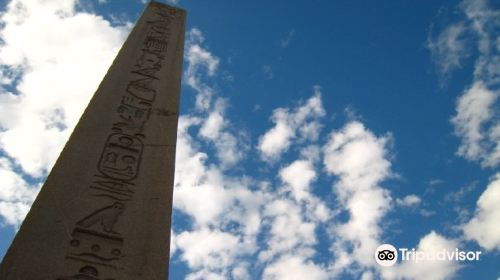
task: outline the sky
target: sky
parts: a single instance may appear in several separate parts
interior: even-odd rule
[[[208,1],[180,0],[168,2],[188,10],[176,159],[169,279],[210,280],[289,279],[500,279],[500,2],[491,0],[435,1],[329,1],[325,0],[267,1]],[[142,0],[0,0],[0,256],[4,255],[63,146],[98,85],[144,7]],[[400,261],[390,267],[382,267],[374,260],[375,249],[383,243],[433,254],[441,250],[482,251],[479,261]]]

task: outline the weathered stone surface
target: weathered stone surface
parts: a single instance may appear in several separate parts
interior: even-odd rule
[[[55,165],[2,262],[0,276],[1,280],[34,280],[99,279],[103,280],[142,279],[166,279],[168,264],[177,121],[184,38],[185,11],[152,1],[148,6],[126,41],[83,115]]]

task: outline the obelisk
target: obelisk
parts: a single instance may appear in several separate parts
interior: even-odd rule
[[[71,279],[104,280],[144,279],[148,280],[167,279],[177,123],[184,39],[185,11],[152,1],[148,5],[114,61],[89,104],[54,166],[1,264],[0,280],[67,280]]]

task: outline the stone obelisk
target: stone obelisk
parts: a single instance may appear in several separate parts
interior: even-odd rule
[[[111,66],[84,113],[52,170],[2,262],[0,272],[0,280],[64,280],[75,279],[98,280],[144,280],[167,279],[177,123],[184,39],[185,11],[152,1],[148,5]]]

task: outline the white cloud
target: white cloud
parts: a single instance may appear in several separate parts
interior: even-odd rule
[[[312,256],[313,251],[310,247],[317,242],[315,231],[317,225],[312,221],[308,221],[302,214],[301,207],[291,200],[284,198],[279,199],[277,198],[266,206],[264,214],[267,224],[270,228],[270,237],[266,240],[267,250],[260,252],[259,259],[263,261],[268,261],[280,254],[292,253],[306,257]]]
[[[475,43],[479,54],[476,60],[474,74],[475,81],[483,81],[489,85],[500,82],[500,48],[497,47],[498,41],[497,33],[500,28],[498,20],[500,16],[500,10],[495,9],[489,5],[488,1],[484,0],[463,0],[459,6],[465,18],[449,25],[438,35],[434,38],[429,37],[427,45],[442,74],[446,74],[453,69],[461,67],[463,59],[473,54],[472,47]]]
[[[251,279],[251,275],[249,271],[248,266],[246,263],[240,262],[236,267],[232,269],[232,276],[234,280],[249,280]]]
[[[283,181],[291,187],[292,191],[292,195],[298,200],[306,198],[309,194],[309,188],[312,181],[316,178],[316,174],[310,161],[304,160],[297,160],[288,166],[280,170],[280,176]]]
[[[461,68],[462,60],[468,56],[466,46],[465,38],[466,27],[460,23],[458,24],[450,25],[435,38],[429,37],[428,39],[427,46],[429,49],[439,68],[440,73],[445,76],[451,71],[457,68]]]
[[[321,127],[319,120],[325,113],[322,105],[320,87],[314,87],[315,94],[303,104],[297,107],[292,112],[290,109],[282,108],[275,109],[273,112],[272,120],[276,125],[259,138],[258,148],[263,159],[267,161],[274,161],[278,159],[283,152],[287,151],[294,139],[300,136],[299,140],[310,140],[314,141],[318,138]]]
[[[196,91],[196,110],[179,118],[174,189],[174,208],[188,217],[192,226],[189,230],[183,229],[177,234],[175,239],[178,255],[191,269],[185,279],[226,279],[231,276],[235,279],[247,279],[248,271],[240,257],[253,254],[257,247],[257,235],[261,227],[261,209],[267,200],[267,194],[260,191],[250,189],[251,179],[227,176],[224,171],[230,166],[235,164],[244,157],[245,148],[245,140],[240,131],[236,131],[225,116],[227,102],[218,96],[208,80],[216,77],[219,59],[205,48],[203,34],[199,29],[192,29],[188,33],[186,60],[188,64],[185,74],[185,82]],[[216,152],[211,156],[202,150],[207,144],[212,145]],[[220,162],[214,162],[212,157],[216,157]]]
[[[181,116],[179,120],[174,191],[174,209],[187,215],[192,221],[192,229],[177,234],[175,240],[178,256],[186,262],[191,270],[186,279],[227,279],[231,274],[236,279],[245,279],[245,267],[235,265],[240,263],[238,257],[251,255],[257,249],[256,237],[261,227],[261,209],[268,199],[265,194],[259,191],[251,191],[244,178],[233,178],[225,176],[219,167],[205,163],[208,155],[199,151],[197,139],[192,138],[187,130],[201,123],[197,117]]]
[[[460,268],[459,263],[451,261],[429,260],[424,260],[419,262],[411,261],[406,261],[401,264],[398,264],[392,267],[380,269],[381,273],[385,279],[401,279],[424,280],[431,280],[452,279]],[[436,254],[444,249],[448,251],[454,251],[458,246],[458,241],[448,239],[433,231],[421,238],[416,250],[421,251],[425,253]]]
[[[176,233],[172,230],[171,229],[170,238],[170,257],[171,257],[176,253],[177,249]]]
[[[430,179],[428,183],[429,185],[429,186],[433,187],[437,185],[440,185],[444,183],[444,180],[440,179],[431,179],[431,181]]]
[[[119,48],[127,32],[123,27],[114,28],[101,17],[81,12],[75,13],[75,1],[22,1],[18,0],[10,2],[1,20],[5,25],[0,34],[3,43],[0,49],[1,70],[22,69],[18,76],[19,82],[12,93],[5,87],[0,97],[3,101],[0,124],[4,130],[0,134],[0,147],[20,165],[24,171],[33,176],[40,176],[50,168],[97,86]]]
[[[207,164],[208,155],[199,150],[200,139],[192,137],[188,131],[203,122],[199,118],[191,116],[181,116],[179,120],[174,191],[174,209],[181,212],[191,219],[192,228],[177,234],[175,239],[178,256],[186,262],[191,270],[186,279],[225,279],[234,274],[236,279],[245,279],[244,267],[233,268],[236,264],[240,264],[239,257],[251,255],[257,248],[256,237],[261,227],[261,208],[268,199],[265,193],[250,190],[246,178],[230,177],[226,176],[221,168],[215,165]]]
[[[425,209],[421,209],[420,212],[421,215],[425,217],[429,217],[435,215],[436,213],[436,212],[431,210]]]
[[[205,225],[216,218],[223,212],[225,207],[231,202],[232,199],[224,190],[221,180],[221,175],[216,168],[211,170],[205,164],[208,155],[198,151],[193,147],[194,141],[188,133],[188,129],[200,120],[182,116],[179,118],[177,148],[176,153],[176,163],[174,201],[174,207],[178,208],[190,214],[194,217],[197,224],[201,226]]]
[[[53,164],[73,128],[116,54],[129,31],[130,25],[114,26],[100,16],[76,10],[77,1],[67,0],[52,0],[48,1],[34,0],[12,0],[7,6],[0,19],[2,26],[0,33],[0,76],[2,80],[0,91],[0,153],[9,157],[2,157],[2,161],[13,161],[8,164],[20,168],[15,170],[19,177],[15,182],[5,179],[2,183],[8,189],[37,188],[38,183],[31,187],[20,175],[30,175],[35,181],[43,179]],[[1,205],[3,216],[11,223],[20,223],[32,201],[26,199],[22,204],[3,201]]]
[[[412,207],[417,205],[421,203],[421,198],[416,195],[412,194],[406,196],[401,199],[402,198],[397,198],[396,200],[396,204],[400,206],[407,207]]]
[[[263,275],[263,280],[301,280],[305,279],[312,280],[324,280],[329,279],[327,271],[323,268],[317,265],[310,261],[305,261],[301,258],[297,256],[291,255],[293,256],[285,256],[281,258],[277,261],[266,268]]]
[[[245,133],[241,133],[239,139],[231,129],[230,123],[225,118],[225,112],[226,102],[220,98],[217,98],[215,104],[204,121],[200,129],[200,136],[210,141],[215,147],[217,152],[216,154],[224,168],[233,166],[245,157],[245,152],[249,149],[246,144]]]
[[[489,151],[490,155],[486,157],[485,165],[488,166],[497,166],[500,162],[500,122],[496,122],[490,129],[489,132],[488,137],[490,141],[490,147]]]
[[[2,158],[0,160],[0,181],[2,185],[0,187],[0,214],[3,218],[6,224],[17,227],[22,221],[28,212],[32,203],[38,192],[40,186],[29,186],[24,179],[20,176],[12,169],[12,165],[6,159]]]
[[[220,134],[222,129],[227,125],[227,121],[223,117],[225,106],[225,102],[221,101],[215,105],[215,110],[212,111],[204,121],[200,130],[200,135],[208,139],[217,139]]]
[[[461,66],[463,58],[475,55],[475,61],[472,85],[458,99],[456,105],[456,114],[451,120],[454,126],[456,135],[461,139],[457,154],[468,160],[479,163],[484,167],[497,167],[500,163],[500,125],[496,110],[498,103],[500,76],[500,53],[498,33],[500,29],[500,11],[491,6],[484,0],[463,0],[459,6],[463,16],[460,20],[447,26],[436,38],[429,38],[428,45],[433,57],[440,67],[443,74]]]
[[[202,44],[205,40],[201,31],[197,28],[193,28],[187,33],[186,48],[184,56],[188,64],[188,66],[184,74],[184,81],[197,92],[196,101],[196,108],[200,111],[206,111],[210,108],[214,92],[213,88],[206,84],[203,80],[207,77],[213,77],[219,65],[219,59],[203,47]]]
[[[188,66],[186,73],[188,83],[197,93],[197,111],[179,118],[174,197],[174,208],[192,219],[192,229],[176,235],[176,246],[180,257],[186,261],[191,270],[186,279],[226,279],[230,277],[237,279],[248,279],[250,275],[249,268],[242,259],[258,252],[259,259],[264,267],[278,267],[277,259],[285,263],[287,254],[300,252],[300,261],[305,269],[317,266],[310,260],[315,251],[317,225],[330,218],[331,213],[327,206],[310,192],[312,183],[316,177],[314,163],[319,157],[319,149],[312,144],[302,149],[301,158],[284,167],[279,172],[283,185],[278,187],[276,191],[271,187],[251,188],[251,184],[263,186],[268,185],[265,181],[257,182],[245,176],[227,176],[225,167],[231,160],[223,160],[223,151],[238,157],[238,153],[244,151],[245,139],[237,136],[237,132],[232,131],[231,124],[225,116],[226,101],[217,96],[216,92],[206,79],[215,79],[217,66],[209,61],[220,61],[203,46],[203,34],[197,28],[189,31],[188,50],[191,44],[197,44],[199,50],[203,50],[205,63],[197,59],[187,61],[199,65],[195,67]],[[304,126],[324,115],[319,88],[315,88],[316,94],[304,104],[293,110],[287,117],[287,123],[294,126],[294,137],[300,137],[299,141],[316,140],[318,133],[311,130],[319,129],[319,125]],[[188,237],[203,237],[217,244],[220,236],[228,239],[230,244],[210,246],[210,252],[197,250]],[[214,163],[202,149],[204,142],[214,145],[219,162]],[[297,182],[294,172],[307,173],[307,178],[302,177]],[[257,242],[257,235],[267,237],[262,247]],[[209,258],[203,257],[209,253]]]
[[[313,183],[317,177],[317,173],[314,169],[312,161],[299,159],[279,171],[281,179],[286,185],[282,187],[281,191],[289,193],[291,197],[295,200],[295,203],[301,207],[305,218],[316,223],[317,226],[319,223],[328,221],[332,216],[332,212],[326,204],[325,202],[325,198],[320,198],[312,193]],[[322,187],[320,184],[315,187]]]
[[[219,269],[229,267],[229,265],[233,263],[233,259],[237,251],[238,241],[238,237],[228,233],[216,230],[200,229],[201,230],[190,232],[182,232],[177,237],[177,244],[183,251],[182,258],[188,263],[191,268],[197,269],[203,267],[214,268]]]
[[[319,148],[313,146],[307,146],[300,151],[301,157],[280,169],[278,173],[283,185],[278,187],[275,192],[269,193],[269,199],[264,208],[263,217],[263,227],[266,238],[265,246],[260,250],[258,257],[261,263],[266,263],[262,279],[300,279],[305,277],[309,279],[327,279],[328,273],[327,265],[314,262],[312,258],[316,255],[317,236],[318,232],[332,217],[332,212],[323,200],[313,194],[312,189],[316,187],[314,183],[317,177],[317,172],[314,165],[315,161],[314,157],[304,157]]]
[[[467,239],[475,240],[479,245],[488,250],[500,250],[500,227],[497,225],[500,220],[500,173],[497,173],[495,176],[478,199],[476,212],[473,218],[463,226],[463,230],[464,234]]]
[[[316,255],[316,250],[314,247],[318,242],[316,234],[321,223],[326,221],[330,216],[329,210],[324,205],[313,198],[306,202],[300,203],[286,197],[276,198],[266,206],[264,214],[264,227],[269,227],[269,234],[266,240],[266,247],[258,255],[261,262],[266,264],[262,278],[267,279],[327,279],[328,271],[326,265],[317,264],[311,259]],[[317,211],[318,207],[323,207],[324,213],[317,215]]]
[[[340,176],[341,181],[338,183],[346,190],[342,189],[346,194],[361,189],[368,189],[373,187],[378,183],[387,178],[390,174],[390,162],[385,158],[388,156],[386,146],[390,140],[390,136],[376,137],[371,131],[367,130],[363,124],[357,121],[352,121],[346,125],[339,131],[334,131],[330,136],[329,142],[324,148],[325,157],[324,162],[326,170],[330,173]]]
[[[469,89],[457,100],[456,115],[451,119],[455,127],[455,133],[461,138],[462,142],[458,150],[458,154],[472,161],[478,161],[484,166],[494,167],[500,163],[500,153],[492,151],[498,150],[500,143],[496,127],[500,125],[495,122],[495,126],[491,126],[492,119],[495,113],[494,109],[494,105],[499,96],[499,92],[490,90],[481,82],[477,82]]]
[[[391,176],[390,163],[387,158],[388,154],[387,146],[390,139],[389,135],[378,137],[365,128],[363,124],[357,121],[352,121],[339,130],[331,133],[330,138],[324,149],[324,163],[326,170],[329,174],[335,175],[340,179],[335,184],[333,189],[337,196],[340,209],[348,210],[349,217],[346,222],[332,225],[331,232],[335,239],[331,249],[335,256],[332,266],[332,270],[335,275],[350,271],[356,267],[367,269],[374,266],[373,253],[375,249],[380,243],[380,237],[382,230],[380,222],[383,216],[389,211],[391,204],[391,198],[387,190],[379,186],[381,182]]]
[[[500,82],[500,50],[497,46],[498,37],[497,33],[500,29],[500,23],[497,21],[500,16],[500,11],[489,5],[488,1],[482,0],[463,0],[460,5],[470,23],[470,29],[473,30],[474,34],[477,39],[477,49],[480,54],[476,62],[474,75],[476,80],[482,80],[489,84],[495,84]]]
[[[473,182],[466,184],[455,191],[451,191],[446,194],[444,198],[444,200],[453,204],[458,204],[466,198],[471,195],[471,192],[475,190],[477,186],[477,181],[473,181]]]
[[[233,166],[243,159],[248,148],[246,141],[246,135],[243,130],[235,131],[225,116],[225,110],[227,105],[225,100],[219,97],[213,98],[216,93],[214,89],[208,82],[208,78],[214,78],[217,72],[219,65],[219,58],[213,54],[203,45],[205,40],[202,32],[198,28],[193,28],[187,32],[187,37],[185,58],[188,63],[187,69],[184,74],[184,80],[188,86],[195,90],[196,94],[196,113],[199,118],[204,119],[199,134],[213,145],[217,152],[216,154],[221,164],[221,167],[225,168]]]
[[[321,158],[321,148],[317,145],[310,145],[305,147],[300,150],[300,154],[301,158],[303,158],[311,162],[312,163],[318,162]]]
[[[462,139],[458,154],[469,160],[478,162],[484,167],[498,167],[500,163],[500,122],[497,111],[499,95],[498,86],[500,82],[500,47],[498,33],[500,29],[500,10],[493,8],[485,0],[464,0],[460,6],[464,12],[477,39],[477,50],[479,54],[475,63],[473,86],[464,93],[457,101],[457,113],[452,120],[457,134]],[[478,200],[475,214],[469,221],[462,226],[465,239],[475,240],[479,245],[488,250],[498,250],[500,246],[498,223],[500,216],[499,200],[500,194],[499,174],[497,173]]]
[[[273,121],[276,125],[259,139],[259,148],[262,154],[266,158],[278,158],[281,153],[286,150],[290,146],[291,142],[291,138],[294,137],[294,132],[292,127],[288,125],[288,112],[282,109],[276,109],[273,113]]]
[[[316,120],[304,124],[304,125],[299,128],[299,133],[303,138],[308,139],[312,141],[316,141],[319,137],[322,128],[322,124],[318,121]]]

